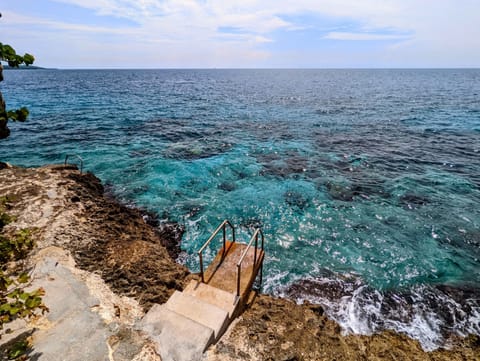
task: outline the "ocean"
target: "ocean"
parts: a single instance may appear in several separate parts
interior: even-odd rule
[[[32,114],[26,123],[10,123],[11,136],[0,142],[0,159],[17,165],[32,166],[63,162],[67,154],[82,156],[85,170],[95,173],[120,201],[155,212],[162,220],[175,221],[185,226],[179,260],[195,272],[200,270],[196,252],[224,218],[238,226],[238,239],[247,241],[256,226],[264,229],[266,244],[263,291],[273,295],[322,304],[329,316],[338,322],[346,333],[370,334],[391,328],[419,340],[426,351],[447,344],[452,335],[480,334],[480,69],[432,70],[171,70],[4,70],[5,81],[0,85],[9,109],[26,105]],[[207,261],[214,257],[218,243],[206,252]]]

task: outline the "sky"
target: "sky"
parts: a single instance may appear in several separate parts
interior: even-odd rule
[[[240,1],[218,0],[0,0],[0,42],[12,45],[20,53],[28,52],[34,55],[38,66],[62,68],[435,68],[480,67],[480,0],[244,0]]]

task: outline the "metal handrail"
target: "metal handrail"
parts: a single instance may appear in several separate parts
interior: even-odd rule
[[[238,263],[237,264],[237,297],[241,296],[240,295],[240,289],[241,269],[241,265],[248,251],[251,246],[253,241],[255,240],[254,257],[253,267],[255,268],[257,261],[258,236],[260,233],[261,237],[261,249],[263,252],[264,248],[264,235],[260,228],[257,228],[251,238]]]
[[[203,260],[203,256],[202,253],[208,245],[215,237],[220,231],[221,230],[223,230],[223,252],[225,252],[226,244],[226,228],[227,224],[231,229],[232,235],[232,242],[235,242],[235,229],[234,227],[229,220],[224,220],[217,228],[212,234],[210,237],[204,244],[197,253],[198,253],[199,258],[200,262],[200,269],[201,281],[204,282]]]
[[[71,155],[69,155],[67,154],[65,158],[64,165],[66,166],[68,163],[68,158],[71,157],[75,157],[79,159],[80,161],[80,174],[82,174],[83,170],[83,160],[80,156],[75,154]]]

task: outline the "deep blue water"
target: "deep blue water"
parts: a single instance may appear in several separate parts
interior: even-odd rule
[[[9,108],[28,106],[32,115],[26,123],[11,125],[12,135],[0,143],[0,160],[30,167],[64,160],[66,154],[79,154],[85,161],[85,168],[100,177],[122,201],[156,211],[162,218],[185,224],[181,259],[194,271],[198,271],[197,249],[225,217],[240,227],[240,238],[247,240],[254,226],[262,226],[266,236],[267,257],[264,269],[264,292],[322,303],[347,332],[368,333],[391,327],[419,339],[427,350],[443,344],[450,334],[480,333],[480,70],[48,70],[29,71],[7,70],[1,88]]]

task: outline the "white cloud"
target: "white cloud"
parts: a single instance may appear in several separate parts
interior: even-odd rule
[[[135,52],[137,60],[129,59],[125,66],[143,66],[152,67],[175,66],[174,62],[178,61],[178,66],[249,66],[268,65],[268,59],[274,59],[277,55],[270,45],[267,52],[266,44],[274,43],[276,49],[281,49],[283,40],[279,34],[290,31],[307,32],[316,27],[322,28],[323,24],[301,23],[290,19],[302,19],[306,16],[329,19],[329,27],[323,38],[335,41],[351,40],[360,41],[386,40],[383,51],[372,60],[385,62],[385,66],[402,66],[402,61],[409,66],[435,66],[441,62],[442,66],[452,66],[466,64],[480,67],[480,3],[476,0],[295,0],[246,0],[239,2],[218,0],[55,0],[62,3],[83,7],[98,15],[111,16],[132,20],[137,26],[124,26],[90,25],[65,23],[60,16],[55,20],[47,20],[32,14],[18,15],[13,10],[5,13],[1,25],[5,34],[29,48],[34,47],[36,52],[44,52],[48,63],[56,63],[51,55],[52,49],[69,44],[71,49],[96,48],[95,53],[91,53],[89,63],[94,63],[94,57],[102,58],[101,64],[108,64],[103,60],[110,54],[117,54],[113,57],[118,60],[124,52],[121,45]],[[339,54],[322,54],[317,37],[310,39],[313,52],[305,48],[305,57],[313,54],[324,59],[337,59]],[[86,61],[76,63],[72,53],[72,58],[63,57],[61,61],[80,67]],[[355,66],[356,54],[351,53],[349,66]],[[226,28],[236,29],[231,33],[220,30]],[[302,54],[299,48],[300,53],[291,59],[298,59]],[[339,27],[331,26],[338,20]],[[293,67],[300,63],[291,63]]]
[[[337,40],[360,41],[369,41],[390,40],[403,40],[408,38],[408,35],[385,34],[365,33],[343,32],[331,32],[324,36],[325,39]]]

